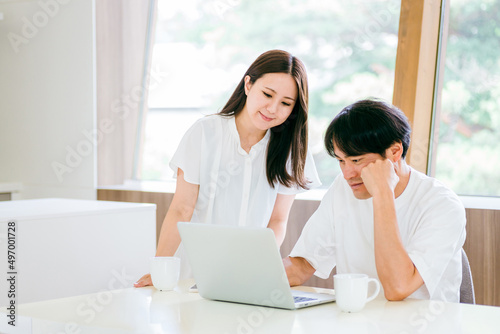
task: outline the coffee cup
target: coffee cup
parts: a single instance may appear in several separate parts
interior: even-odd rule
[[[374,299],[380,293],[380,283],[376,279],[367,277],[369,275],[361,274],[338,274],[334,276],[334,286],[336,298],[336,303],[341,310],[345,312],[357,312],[362,310],[366,303]],[[371,281],[375,284],[375,291],[372,295],[368,296],[368,286]]]
[[[150,264],[150,272],[153,285],[155,288],[161,291],[166,291],[173,290],[176,286],[179,279],[180,271],[180,258],[174,257],[152,257]]]

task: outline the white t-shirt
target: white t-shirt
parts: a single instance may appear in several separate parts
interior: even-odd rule
[[[266,174],[266,163],[267,147],[270,137],[269,129],[264,138],[252,147],[249,153],[242,149],[234,117],[224,117],[217,115],[211,115],[200,119],[186,132],[170,162],[170,166],[176,176],[178,167],[183,170],[185,182],[200,185],[198,198],[191,221],[216,224],[230,225],[267,227],[273,210],[277,194],[296,194],[305,190],[297,187],[288,188],[280,184],[275,184],[274,189],[269,185]],[[308,184],[310,189],[321,185],[312,156],[308,151],[305,167],[306,178],[312,182]],[[186,263],[181,244],[175,256],[180,256],[184,268]],[[190,272],[183,270],[183,277],[188,277]],[[290,160],[286,166],[290,169]]]
[[[466,221],[465,210],[457,195],[436,180],[411,168],[409,183],[405,190],[395,201],[398,224],[403,245],[424,281],[424,285],[415,291],[410,297],[415,298],[458,302],[462,276],[461,251],[466,236],[465,227]],[[304,257],[316,270],[315,275],[327,279],[333,267],[337,266],[337,273],[364,273],[374,278],[378,278],[375,262],[374,248],[373,199],[361,200],[355,198],[352,191],[343,176],[339,175],[328,190],[316,212],[310,218],[290,255],[292,257]]]

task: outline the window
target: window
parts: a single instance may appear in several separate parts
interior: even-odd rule
[[[500,196],[500,173],[497,169],[500,165],[500,60],[498,56],[500,52],[500,1],[455,0],[451,2],[445,60],[445,67],[443,81],[441,110],[436,120],[439,135],[434,139],[436,146],[432,159],[431,173],[438,179],[444,182],[456,192],[462,195]]]
[[[299,57],[305,64],[308,71],[310,94],[309,143],[324,187],[328,187],[340,170],[337,162],[326,154],[323,147],[323,134],[332,118],[345,106],[359,99],[374,96],[391,102],[392,98],[400,6],[400,1],[327,1],[323,0],[241,1],[231,0],[209,1],[196,0],[176,1],[160,0],[152,65],[153,70],[166,74],[165,80],[149,89],[149,111],[146,126],[146,136],[140,177],[144,180],[168,180],[173,176],[168,163],[184,133],[197,118],[220,111],[248,67],[259,54],[271,49],[284,49]]]

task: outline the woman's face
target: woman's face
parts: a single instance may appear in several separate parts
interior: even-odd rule
[[[251,84],[249,75],[245,77],[245,91],[247,98],[243,112],[247,113],[254,126],[260,130],[266,130],[279,125],[286,121],[293,109],[297,100],[298,92],[296,83],[291,75],[284,73],[267,73]]]

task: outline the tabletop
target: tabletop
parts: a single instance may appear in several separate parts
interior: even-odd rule
[[[344,333],[396,333],[400,334],[415,333],[499,333],[500,323],[500,308],[496,307],[411,299],[398,302],[390,302],[379,296],[358,313],[342,313],[334,302],[297,310],[286,310],[224,302],[203,299],[198,293],[187,292],[192,282],[184,281],[173,291],[158,291],[154,287],[134,288],[106,291],[85,295],[26,304],[16,305],[15,316],[15,327],[8,324],[10,312],[4,308],[0,309],[0,333],[46,334],[53,333],[105,334],[110,333],[202,333],[206,334],[215,333],[323,333],[327,332]],[[311,288],[299,287],[304,290],[319,290]]]

